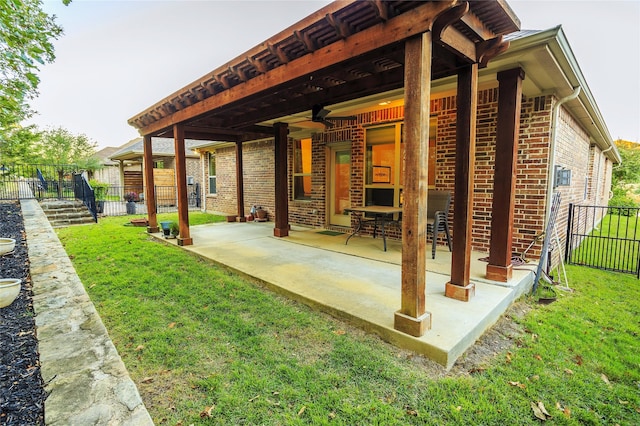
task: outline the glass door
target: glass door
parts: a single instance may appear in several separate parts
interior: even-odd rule
[[[350,199],[351,179],[351,149],[350,144],[331,148],[330,180],[329,203],[329,224],[350,227],[350,214],[345,214],[344,209],[350,207],[351,203]]]

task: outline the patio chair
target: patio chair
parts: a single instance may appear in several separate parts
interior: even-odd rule
[[[452,246],[448,222],[448,215],[451,199],[451,191],[433,190],[428,190],[427,213],[427,234],[432,234],[432,259],[435,259],[436,247],[438,235],[443,232],[445,233],[448,245],[450,251],[452,251]]]

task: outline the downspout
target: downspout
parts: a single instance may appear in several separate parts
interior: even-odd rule
[[[598,162],[597,184],[596,193],[596,200],[597,202],[600,192],[600,188],[601,180],[600,182],[601,163],[602,157]],[[613,149],[613,145],[610,146],[610,147],[606,149],[601,152],[601,155],[605,154],[612,149]]]
[[[548,185],[546,197],[545,216],[545,229],[546,229],[551,211],[551,207],[553,195],[553,190],[555,167],[556,144],[559,109],[565,103],[578,97],[581,91],[581,86],[574,87],[573,93],[559,100],[553,108],[552,113],[552,117],[550,141],[550,149],[548,173],[547,179]]]

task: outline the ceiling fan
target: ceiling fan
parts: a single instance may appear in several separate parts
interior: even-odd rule
[[[327,116],[332,112],[326,109],[320,104],[317,104],[312,106],[312,116],[311,118],[312,122],[323,123],[327,127],[333,127],[334,125],[333,121],[348,120],[355,120],[358,118],[355,116],[335,116],[331,117]]]

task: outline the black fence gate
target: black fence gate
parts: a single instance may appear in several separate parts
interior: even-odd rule
[[[627,207],[587,206],[569,204],[569,212],[565,256],[565,260],[567,264],[583,265],[600,269],[633,274],[640,278],[640,208]]]

